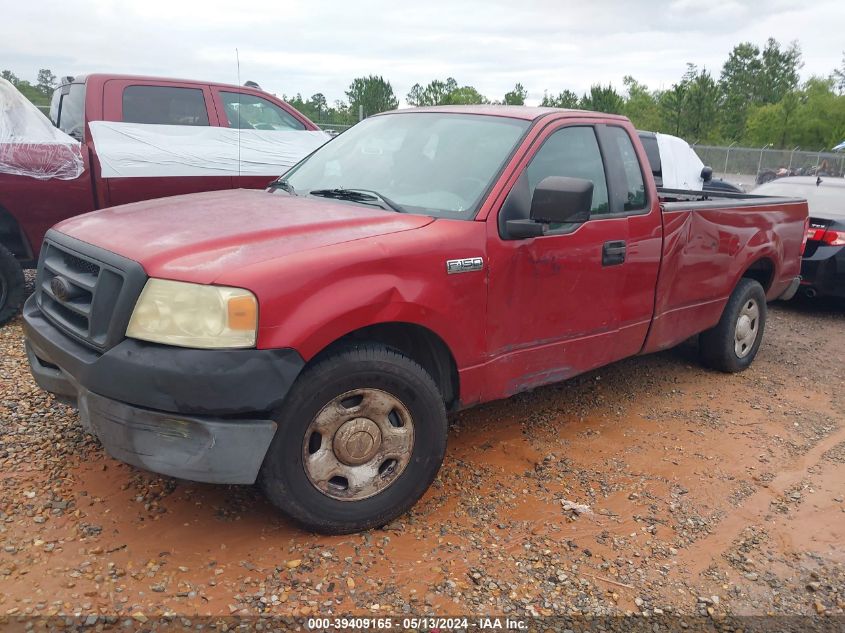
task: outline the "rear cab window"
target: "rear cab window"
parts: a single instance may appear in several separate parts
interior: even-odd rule
[[[624,188],[621,193],[623,210],[625,213],[646,210],[647,199],[642,169],[631,139],[627,132],[624,128],[616,126],[607,126],[607,132],[621,161],[624,172]]]
[[[651,166],[646,158],[644,169],[627,129],[619,125],[604,124],[597,127],[603,155],[607,164],[607,176],[610,189],[610,203],[611,213],[616,216],[647,214],[651,209],[646,188],[646,169],[651,172]]]
[[[639,135],[640,140],[646,152],[650,168],[657,184],[660,186],[660,180],[662,176],[662,167],[658,145],[656,137],[653,133],[641,132]]]

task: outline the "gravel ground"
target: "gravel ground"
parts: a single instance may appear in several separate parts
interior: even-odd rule
[[[623,362],[560,384],[463,412],[453,418],[447,460],[432,488],[412,511],[384,529],[340,538],[305,534],[277,514],[253,487],[215,486],[176,481],[134,469],[106,457],[96,439],[82,432],[75,412],[38,389],[28,373],[19,321],[0,329],[0,541],[0,615],[21,623],[29,616],[75,615],[88,623],[145,623],[148,618],[247,615],[312,616],[495,615],[521,617],[561,615],[721,618],[743,615],[805,615],[841,625],[845,602],[845,403],[844,392],[845,306],[833,304],[793,303],[772,305],[764,344],[752,369],[736,376],[705,371],[696,363],[694,346]]]

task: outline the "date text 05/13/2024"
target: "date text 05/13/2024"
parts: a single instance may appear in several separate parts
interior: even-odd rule
[[[309,618],[307,622],[308,629],[313,631],[326,630],[418,630],[422,629],[452,631],[483,630],[507,630],[516,631],[527,630],[528,622],[518,619],[494,617],[435,617],[374,618],[366,617],[336,618]]]

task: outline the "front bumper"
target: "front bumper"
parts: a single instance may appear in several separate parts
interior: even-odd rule
[[[27,354],[37,384],[78,407],[82,424],[99,438],[108,453],[116,459],[152,471],[189,480],[216,483],[254,483],[277,426],[270,413],[279,406],[305,363],[295,350],[195,350],[153,344],[127,339],[101,354],[71,339],[44,317],[32,296],[25,304],[23,312]]]
[[[88,431],[96,435],[110,456],[120,461],[151,471],[178,478],[211,483],[250,484],[255,481],[265,455],[276,430],[276,423],[270,420],[250,419],[229,420],[179,415],[138,408],[99,396],[84,389],[78,389],[77,400],[81,421]]]

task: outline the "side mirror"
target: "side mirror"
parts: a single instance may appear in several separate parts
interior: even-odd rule
[[[531,203],[530,217],[534,222],[562,224],[569,223],[582,223],[589,220],[592,203],[594,185],[591,181],[579,178],[549,176],[540,181],[534,191]]]
[[[712,168],[708,166],[704,166],[701,171],[701,176],[704,182],[708,182],[712,180],[713,172]]]

